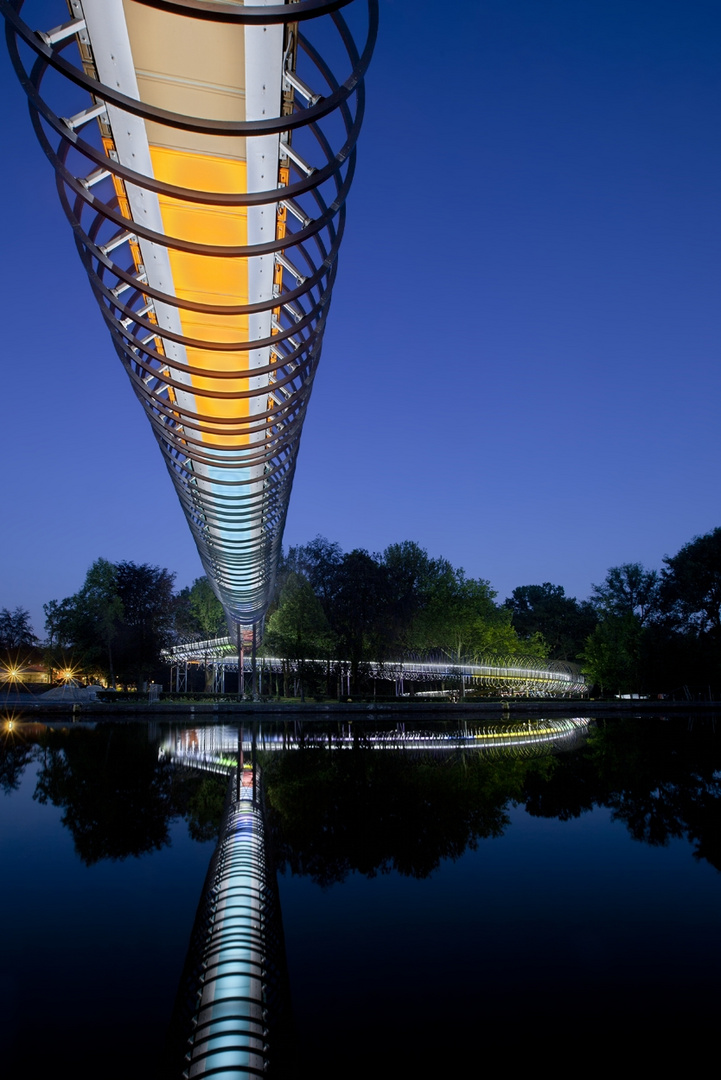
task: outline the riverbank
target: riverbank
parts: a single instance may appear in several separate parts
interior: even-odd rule
[[[523,715],[613,715],[634,716],[721,712],[721,702],[638,700],[612,701],[581,699],[514,699],[447,702],[422,702],[411,700],[376,702],[347,702],[208,701],[166,700],[152,703],[145,700],[113,702],[47,702],[39,695],[15,693],[0,698],[0,717],[33,721],[43,716],[57,720],[63,719],[108,722],[140,719],[203,722],[215,722],[220,719],[231,723],[241,719],[285,716],[324,717],[331,715],[383,716],[398,715],[408,718],[425,716],[450,719],[462,716],[486,716],[498,718]]]

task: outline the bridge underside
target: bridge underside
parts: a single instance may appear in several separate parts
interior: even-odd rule
[[[375,42],[378,0],[253,0],[248,4],[186,0],[57,0],[39,7],[40,17],[57,19],[57,26],[36,26],[33,2],[0,0],[11,58],[26,91],[37,136],[56,173],[58,192],[96,299],[133,388],[151,424],[209,578],[230,623],[253,624],[262,619],[271,598],[303,423],[323,341],[364,105],[363,77]],[[122,435],[108,418],[108,464],[121,460]],[[80,351],[78,358],[90,387],[95,359]],[[354,34],[340,8],[363,22]]]

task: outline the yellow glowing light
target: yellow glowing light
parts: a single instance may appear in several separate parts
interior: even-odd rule
[[[22,730],[22,724],[18,722],[21,720],[21,716],[14,711],[4,712],[0,717],[0,722],[2,733],[5,737],[10,735],[17,736]]]

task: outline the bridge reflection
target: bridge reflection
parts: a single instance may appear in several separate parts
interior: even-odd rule
[[[509,754],[537,747],[567,749],[582,739],[590,722],[589,718],[530,719],[521,722],[480,725],[466,722],[445,730],[401,723],[388,730],[367,727],[361,721],[341,722],[328,727],[296,720],[275,728],[261,726],[251,734],[235,727],[220,725],[192,728],[170,726],[159,748],[159,755],[191,767],[219,773],[229,773],[237,763],[237,755],[241,750],[246,753],[255,748],[270,752],[315,747],[337,750],[351,749],[361,745],[368,749],[437,751],[468,750],[486,751],[500,749]]]
[[[272,1057],[277,1076],[287,1040],[288,999],[287,978],[275,872],[268,858],[261,792],[261,775],[256,763],[243,764],[241,750],[239,763],[232,768],[217,849],[211,862],[199,906],[179,991],[171,1033],[171,1066],[182,1058],[182,1075],[189,1078],[258,1076],[267,1072]]]
[[[218,725],[195,728],[170,728],[159,747],[159,757],[191,768],[228,775],[228,787],[218,845],[210,866],[198,910],[176,1005],[172,1033],[173,1057],[183,1063],[182,1074],[188,1078],[287,1075],[290,1052],[290,1007],[277,882],[267,832],[263,793],[262,761],[284,760],[306,749],[315,759],[317,751],[387,750],[438,755],[465,753],[514,758],[570,748],[583,739],[591,721],[587,718],[556,718],[483,726],[465,724],[445,731],[416,728],[400,724],[390,730],[378,730],[362,723],[312,724],[296,721],[272,727],[255,722],[250,730]]]

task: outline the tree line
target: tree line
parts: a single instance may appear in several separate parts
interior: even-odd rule
[[[501,603],[488,580],[470,578],[444,558],[433,558],[413,540],[391,545],[378,555],[359,549],[345,553],[338,544],[321,537],[287,551],[278,571],[275,599],[266,621],[262,650],[288,660],[305,681],[324,678],[309,660],[326,661],[326,677],[334,658],[350,661],[352,686],[361,688],[367,662],[442,655],[452,664],[494,657],[552,659],[578,662],[597,691],[606,694],[710,694],[719,688],[721,669],[721,527],[688,542],[656,572],[634,562],[611,568],[585,601],[567,596],[562,586],[548,582],[518,587]],[[140,684],[159,672],[160,650],[175,643],[208,639],[227,632],[223,610],[206,577],[176,593],[173,573],[161,567],[98,559],[89,569],[82,587],[73,596],[46,604],[44,657],[50,666],[76,665],[111,682]],[[39,646],[25,609],[0,609],[0,648],[8,657],[14,649]]]
[[[441,654],[454,664],[482,656],[546,656],[547,644],[535,631],[523,638],[513,625],[513,612],[495,601],[496,595],[487,580],[470,578],[444,558],[433,559],[412,540],[390,546],[380,555],[357,549],[344,554],[339,545],[319,536],[310,543],[290,549],[281,566],[277,604],[268,619],[263,645],[268,652],[300,664],[303,681],[315,674],[304,666],[307,659],[341,657],[350,663],[351,689],[362,689],[364,665],[368,662]]]
[[[380,556],[358,550],[346,553],[323,537],[290,550],[283,565],[278,603],[267,623],[266,646],[298,662],[309,656],[344,655],[358,675],[364,661],[440,654],[453,662],[478,661],[492,656],[545,658],[579,663],[596,693],[609,694],[667,694],[707,697],[721,681],[721,528],[687,542],[675,556],[665,558],[660,573],[634,562],[611,568],[585,601],[565,595],[564,587],[547,582],[517,587],[501,604],[486,579],[471,579],[444,559],[433,559],[413,541],[389,546]]]
[[[224,631],[223,611],[206,577],[198,578],[193,586],[176,592],[174,586],[175,574],[162,567],[125,561],[116,563],[100,558],[91,565],[80,589],[71,596],[44,604],[46,638],[42,646],[33,632],[27,611],[19,607],[13,612],[0,609],[0,656],[4,655],[6,665],[15,663],[22,649],[32,659],[43,661],[52,673],[69,672],[88,679],[101,678],[111,685],[142,685],[152,678],[162,679],[163,667],[160,651],[177,642],[213,637]]]
[[[580,655],[586,673],[603,693],[683,693],[688,697],[718,695],[721,673],[721,527],[684,544],[676,555],[664,558],[661,573],[647,569],[637,563],[611,568],[601,586],[593,586],[592,602],[599,618]]]

